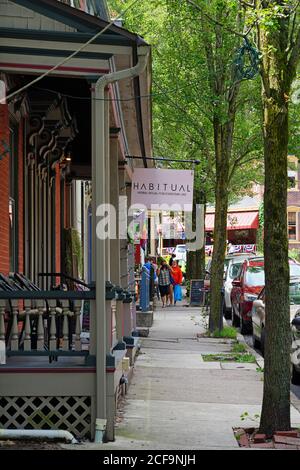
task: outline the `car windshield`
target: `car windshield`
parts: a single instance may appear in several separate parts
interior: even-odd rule
[[[225,272],[227,267],[228,267],[230,260],[231,259],[225,259],[224,264],[224,270]]]
[[[184,247],[177,247],[177,251],[180,252],[185,252],[186,250],[186,248]]]
[[[290,264],[290,276],[300,276],[300,265],[298,264]]]
[[[246,277],[246,284],[250,286],[263,286],[265,283],[265,276],[264,267],[262,266],[250,266],[247,268]]]
[[[230,279],[234,279],[238,276],[240,269],[242,265],[242,263],[235,263],[231,265],[229,269],[228,275]]]
[[[289,290],[290,304],[293,304],[300,305],[300,282],[295,282],[297,283],[291,283],[289,286]]]

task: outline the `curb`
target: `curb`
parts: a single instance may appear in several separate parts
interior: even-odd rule
[[[256,362],[259,367],[263,369],[264,367],[264,358],[253,348],[246,342],[244,336],[239,333],[237,333],[237,339],[238,343],[241,343],[245,345],[245,346],[248,350],[255,358]]]

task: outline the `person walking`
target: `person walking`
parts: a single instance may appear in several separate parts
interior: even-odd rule
[[[167,304],[167,299],[169,295],[170,285],[171,284],[170,273],[171,268],[170,267],[167,263],[166,261],[162,261],[160,268],[158,268],[157,272],[159,289],[162,301],[162,308],[165,308]]]
[[[170,306],[173,305],[174,299],[174,281],[172,275],[172,268],[175,261],[176,255],[173,253],[169,261],[170,273],[170,279],[169,296],[169,304]]]
[[[172,267],[174,260],[175,262],[176,255],[173,253],[170,258],[169,261],[169,265]]]
[[[183,279],[183,274],[181,269],[177,262],[178,261],[174,261],[172,267],[172,276],[174,283],[174,288],[173,286],[174,292],[174,304],[176,305],[177,300],[178,301],[182,301],[182,291],[181,286]]]

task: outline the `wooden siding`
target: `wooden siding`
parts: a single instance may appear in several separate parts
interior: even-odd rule
[[[0,27],[11,28],[15,28],[37,30],[51,31],[74,32],[77,30],[63,23],[49,18],[24,7],[18,5],[8,0],[0,0]]]

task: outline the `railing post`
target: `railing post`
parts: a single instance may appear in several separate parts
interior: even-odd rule
[[[31,328],[30,319],[31,301],[26,301],[24,302],[25,312],[25,328],[24,347],[24,351],[30,351],[31,349]]]
[[[50,311],[50,336],[49,347],[50,351],[53,351],[57,349],[56,327],[56,302],[55,300],[51,300],[49,301]]]
[[[63,342],[62,349],[65,351],[69,350],[69,327],[68,323],[69,307],[69,303],[68,301],[64,301],[62,302],[63,308]]]
[[[12,307],[12,311],[13,319],[12,326],[11,345],[11,350],[14,351],[18,351],[19,347],[18,342],[19,344],[18,335],[18,324],[17,320],[18,312],[18,300],[13,300],[11,301]]]
[[[94,356],[96,356],[96,301],[95,299],[90,301],[90,320],[89,318],[90,326],[90,354]]]
[[[81,301],[74,301],[74,305],[75,325],[75,351],[80,351],[81,349],[81,325],[80,321],[81,307]]]
[[[1,301],[0,299],[0,341],[5,341],[5,305],[6,305],[5,301]]]
[[[37,301],[38,313],[38,320],[37,339],[37,350],[42,351],[40,350],[44,350],[44,329],[43,318],[44,306],[44,302],[43,300],[39,300]]]

